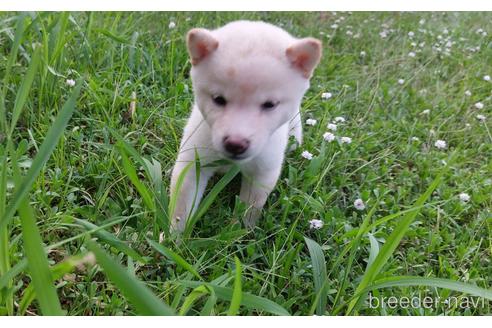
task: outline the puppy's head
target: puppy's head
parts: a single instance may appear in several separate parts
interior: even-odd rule
[[[297,114],[302,98],[309,85],[309,79],[321,56],[321,42],[312,38],[296,39],[283,30],[268,23],[240,21],[231,23],[217,30],[193,29],[187,34],[187,44],[192,64],[191,75],[196,102],[212,132],[212,142],[215,149],[230,159],[241,160],[252,158],[261,153],[270,136],[281,126],[287,123]]]

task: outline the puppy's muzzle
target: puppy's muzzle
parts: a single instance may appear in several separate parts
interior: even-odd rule
[[[228,136],[224,136],[223,141],[224,148],[228,153],[234,157],[236,157],[246,152],[250,145],[250,140],[244,138]]]

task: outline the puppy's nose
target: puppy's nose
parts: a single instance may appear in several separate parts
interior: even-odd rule
[[[227,136],[223,138],[223,142],[225,150],[230,153],[234,155],[239,155],[244,153],[248,148],[251,142],[247,139],[228,136]]]

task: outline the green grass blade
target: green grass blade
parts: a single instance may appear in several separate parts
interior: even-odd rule
[[[63,59],[62,55],[65,45],[68,40],[66,30],[69,21],[70,13],[68,12],[63,12],[58,15],[59,18],[56,26],[50,37],[52,37],[52,43],[50,42],[50,66],[56,66],[55,62],[58,62]]]
[[[151,158],[152,161],[142,158],[142,160],[145,164],[144,166],[147,173],[153,185],[153,192],[155,208],[155,212],[154,217],[155,221],[155,225],[154,229],[155,233],[154,238],[156,238],[163,229],[167,238],[169,234],[169,217],[167,212],[168,206],[167,192],[163,183],[162,176],[162,168],[161,163],[153,158]]]
[[[0,232],[0,279],[3,279],[6,274],[10,271],[11,264],[10,263],[10,249],[9,244],[10,230],[8,225],[7,228]],[[5,149],[3,158],[1,160],[2,162],[0,166],[0,220],[2,220],[5,209],[6,204],[7,184],[7,149]],[[7,312],[9,315],[13,315],[13,297],[11,292],[8,292],[8,295],[5,295],[4,299],[4,303],[7,309]],[[12,286],[12,282],[11,278],[6,281],[5,286],[10,287]],[[0,291],[2,288],[0,284],[0,286]]]
[[[318,315],[324,315],[326,310],[327,295],[328,289],[328,285],[326,269],[326,263],[325,259],[324,254],[319,244],[312,240],[306,237],[304,237],[306,243],[311,257],[314,280],[315,294],[320,296],[315,296],[315,301],[317,298],[316,313]]]
[[[364,234],[372,230],[381,225],[406,214],[414,211],[415,210],[420,209],[436,203],[427,203],[421,206],[412,206],[409,208],[387,215],[376,220],[372,223],[364,228],[362,234]],[[360,233],[361,228],[357,228],[352,230],[351,230],[343,235],[344,238],[348,238],[354,235],[356,235]]]
[[[286,316],[290,315],[288,311],[278,304],[268,299],[258,296],[243,292],[242,294],[241,305],[251,309],[258,310],[266,312],[277,315]],[[217,284],[205,283],[206,286],[213,289],[218,299],[228,301],[232,301],[233,291],[231,288],[215,285]],[[189,288],[195,288],[205,284],[201,282],[181,280],[176,282]]]
[[[200,298],[205,295],[209,293],[208,292],[207,288],[203,285],[194,289],[185,299],[182,306],[181,306],[179,314],[182,315],[186,315],[186,314],[194,303]]]
[[[204,280],[203,279],[193,266],[190,264],[185,260],[178,254],[158,243],[152,240],[148,239],[147,240],[152,247],[160,253],[172,260],[179,266],[181,267],[192,274],[200,280]]]
[[[135,187],[142,198],[145,204],[151,211],[155,211],[155,205],[152,197],[150,192],[146,186],[141,182],[137,175],[136,169],[131,162],[126,154],[124,149],[120,146],[120,153],[122,160],[124,170],[127,175],[132,183]]]
[[[90,232],[93,231],[92,233],[96,236],[101,240],[122,252],[128,256],[143,263],[147,262],[141,255],[132,248],[124,242],[109,232],[100,228],[100,227],[92,223],[85,220],[79,219],[75,219],[75,222],[83,227]]]
[[[174,311],[169,306],[164,303],[156,296],[139,280],[134,276],[130,274],[127,270],[114,260],[94,242],[88,240],[87,246],[95,255],[98,263],[102,268],[108,277],[120,290],[123,294],[135,307],[138,314],[143,315],[175,315]]]
[[[0,276],[0,289],[4,288],[4,287],[8,286],[9,282],[10,281],[21,273],[27,268],[28,264],[27,259],[24,258],[16,264],[8,271],[4,274]]]
[[[27,173],[19,187],[15,192],[6,210],[3,218],[0,222],[0,231],[6,228],[7,225],[11,220],[15,212],[19,206],[22,200],[28,193],[37,177],[50,157],[64,131],[65,128],[75,109],[76,102],[81,90],[82,85],[82,81],[80,78],[70,97],[59,112],[55,121],[49,130],[42,144]]]
[[[25,24],[26,14],[22,12],[17,18],[17,23],[15,29],[15,34],[12,46],[10,50],[9,58],[5,67],[6,70],[4,74],[3,87],[2,92],[4,96],[6,92],[11,70],[17,57],[18,51],[22,40],[25,29]]]
[[[464,293],[490,300],[492,300],[492,290],[483,288],[467,283],[440,278],[426,277],[402,276],[398,276],[394,277],[390,277],[377,280],[370,286],[365,289],[362,294],[374,289],[394,287],[419,286],[425,286],[446,289]]]
[[[345,294],[346,285],[347,279],[348,281],[348,276],[352,269],[353,261],[354,263],[356,253],[359,248],[360,242],[362,238],[364,231],[367,227],[378,206],[379,200],[375,200],[375,204],[367,214],[364,219],[354,239],[350,244],[350,252],[347,265],[345,267],[345,273],[341,282],[341,286],[338,290],[337,294],[333,303],[333,306],[335,309],[341,296]],[[338,266],[338,260],[336,264],[335,270]]]
[[[200,311],[200,316],[210,316],[214,314],[214,306],[216,305],[217,299],[215,292],[212,288],[210,291],[210,295],[203,308],[202,309],[201,313]]]
[[[5,99],[7,94],[9,78],[10,78],[10,73],[17,57],[18,50],[20,46],[25,29],[25,19],[26,15],[23,13],[18,16],[15,31],[14,41],[10,50],[10,54],[5,67],[4,75],[3,80],[3,87],[1,92],[0,111],[0,127],[6,134],[7,130],[7,122],[5,104]]]
[[[186,222],[186,226],[184,234],[185,238],[190,236],[194,226],[199,219],[203,216],[221,191],[226,187],[235,176],[239,173],[240,169],[235,164],[214,186],[203,200],[200,205],[195,214]]]
[[[80,255],[72,256],[62,262],[58,263],[50,268],[53,279],[54,280],[62,279],[64,275],[71,272],[75,270],[77,266],[85,263],[91,260],[85,254]],[[17,315],[24,315],[27,310],[29,306],[34,300],[36,296],[36,292],[32,283],[24,289],[23,296],[19,304]]]
[[[12,114],[12,119],[10,125],[10,135],[14,131],[15,127],[20,116],[23,108],[26,102],[29,95],[32,84],[39,65],[41,52],[41,47],[37,47],[31,59],[31,62],[19,88],[16,95],[14,106]]]
[[[368,233],[368,237],[370,242],[370,249],[368,261],[367,266],[368,269],[372,264],[377,256],[379,252],[379,243],[374,236],[370,233]]]
[[[437,186],[441,183],[441,179],[443,175],[447,170],[443,169],[436,177],[434,180],[424,193],[417,200],[414,205],[417,207],[414,211],[407,213],[401,220],[390,235],[376,257],[373,262],[367,269],[355,292],[357,294],[366,288],[371,284],[392,255],[411,224],[419,212],[425,202],[430,196]],[[347,314],[351,313],[355,306],[360,303],[359,299],[353,299],[349,305],[347,310]]]
[[[132,157],[139,162],[140,165],[145,169],[147,174],[150,178],[152,172],[148,171],[148,166],[144,159],[134,147],[129,143],[115,130],[109,127],[108,126],[108,130],[115,139],[117,139],[117,146],[120,148],[125,150]]]
[[[161,165],[159,162],[152,158],[152,162],[141,156],[135,148],[130,144],[114,129],[108,128],[109,132],[117,139],[119,147],[123,149],[144,168],[147,176],[153,183],[154,188],[153,191],[155,208],[156,208],[154,217],[156,222],[159,226],[156,226],[156,230],[162,228],[167,238],[169,235],[169,229],[170,223],[168,210],[169,208],[169,200],[167,197],[167,193],[162,182],[162,170]]]
[[[130,40],[127,39],[121,36],[116,35],[110,31],[106,29],[95,29],[92,31],[100,33],[104,35],[117,42],[125,44],[130,44]]]
[[[235,258],[235,265],[236,267],[235,272],[235,276],[234,287],[230,306],[228,311],[228,315],[233,316],[238,314],[241,302],[242,296],[242,283],[241,285],[242,271],[241,264],[240,260],[236,257]]]
[[[33,211],[27,199],[23,199],[19,211],[21,223],[24,247],[24,251],[28,260],[28,267],[41,311],[43,315],[63,315],[64,313],[61,308],[48,262],[46,254],[44,250],[39,230],[37,226]]]

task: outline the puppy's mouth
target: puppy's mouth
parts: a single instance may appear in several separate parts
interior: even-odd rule
[[[240,161],[248,159],[251,156],[243,154],[239,155],[231,154],[229,153],[225,153],[225,155],[229,160],[236,161]]]
[[[234,162],[238,162],[238,163],[247,161],[254,157],[251,153],[247,152],[248,153],[237,154],[233,154],[223,150],[219,153],[221,153],[223,158],[230,161]]]

